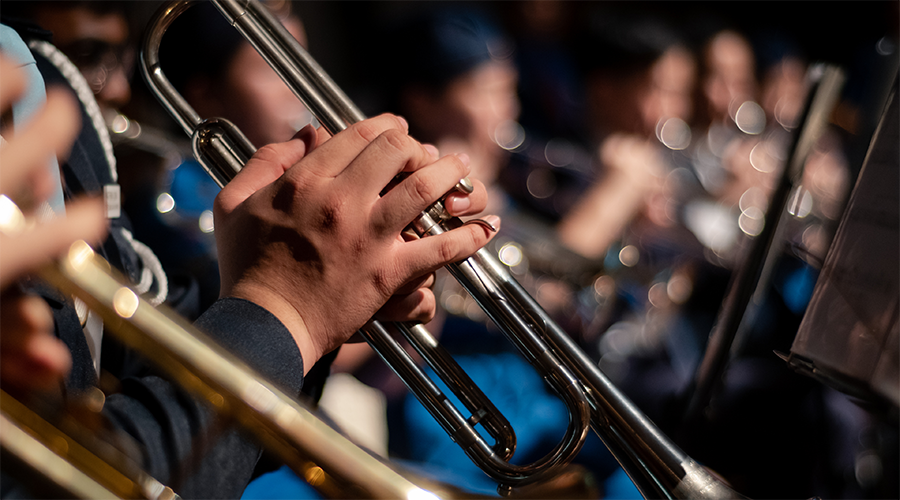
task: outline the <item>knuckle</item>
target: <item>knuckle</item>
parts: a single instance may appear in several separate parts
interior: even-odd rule
[[[461,247],[460,243],[455,238],[444,238],[439,245],[437,250],[439,258],[442,262],[447,263],[457,260]]]
[[[356,238],[352,238],[349,244],[352,254],[357,257],[365,255],[370,250],[367,238],[357,237]]]
[[[376,293],[382,297],[390,297],[393,293],[393,287],[391,286],[390,273],[387,269],[378,269],[373,272],[371,277],[371,281],[376,291]]]
[[[303,206],[304,198],[304,191],[301,183],[299,179],[295,177],[283,176],[278,184],[277,188],[271,202],[273,208],[285,213],[290,213],[296,206]]]
[[[412,183],[411,188],[412,194],[415,198],[415,199],[423,204],[429,204],[435,201],[439,197],[441,193],[436,192],[437,190],[435,183],[430,179],[423,175],[415,175],[410,178]]]
[[[388,129],[382,133],[379,139],[384,142],[386,147],[395,150],[401,154],[405,152],[411,143],[409,136],[396,129]]]
[[[277,144],[268,144],[258,149],[255,155],[256,158],[262,161],[273,163],[277,163],[280,161],[281,155],[279,148]]]
[[[344,203],[343,199],[338,196],[333,196],[323,200],[319,211],[317,223],[318,228],[325,232],[336,232],[341,225],[343,219]]]
[[[401,131],[405,129],[405,125],[403,120],[398,116],[394,114],[390,113],[383,113],[379,115],[374,119],[388,124],[387,128],[395,128],[401,130]]]
[[[354,132],[357,135],[367,143],[370,143],[377,139],[381,133],[380,129],[373,124],[372,121],[364,121],[353,125],[351,128]]]

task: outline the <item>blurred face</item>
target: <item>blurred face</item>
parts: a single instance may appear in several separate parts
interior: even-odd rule
[[[517,95],[517,72],[509,63],[493,61],[488,61],[458,78],[445,89],[441,101],[438,126],[445,128],[437,136],[452,136],[467,142],[470,150],[490,155],[503,153],[494,138],[500,126],[518,118],[519,110],[519,103]],[[493,172],[484,172],[479,178],[483,180],[493,178]]]
[[[130,87],[129,80],[134,62],[134,50],[128,44],[128,25],[123,16],[117,13],[98,14],[83,7],[39,9],[35,17],[36,22],[53,33],[53,43],[72,60],[82,73],[95,94],[100,108],[115,109],[127,103],[130,98]]]
[[[692,55],[686,49],[676,47],[666,51],[662,57],[652,66],[650,76],[651,84],[648,95],[642,107],[642,112],[646,130],[652,131],[661,119],[678,118],[686,122],[690,122],[692,107],[692,95],[695,83],[696,64]]]
[[[224,81],[218,82],[213,86],[223,116],[234,122],[247,136],[255,146],[259,147],[276,142],[283,142],[289,140],[295,132],[311,121],[311,115],[275,72],[249,44],[242,44],[225,73]],[[305,46],[305,36],[299,21],[292,18],[285,21],[285,25],[294,37]]]
[[[716,36],[709,45],[706,54],[706,61],[708,68],[708,74],[704,82],[704,93],[710,105],[711,111],[716,119],[722,119],[728,116],[730,105],[734,102],[739,104],[747,100],[752,100],[756,92],[756,86],[754,74],[755,66],[752,50],[747,42],[736,33],[726,32]]]
[[[801,110],[806,91],[805,74],[806,70],[805,65],[801,60],[793,57],[787,57],[770,69],[767,73],[763,83],[761,103],[767,114],[783,126],[790,128],[795,126]]]
[[[448,86],[444,94],[447,116],[458,116],[466,128],[464,136],[478,143],[495,145],[493,138],[498,127],[508,121],[517,119],[519,112],[519,103],[517,95],[517,72],[507,63],[491,61],[482,64],[461,77]]]

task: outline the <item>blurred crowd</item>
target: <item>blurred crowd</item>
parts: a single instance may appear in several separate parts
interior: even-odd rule
[[[844,94],[796,181],[776,252],[780,256],[733,348],[729,365],[702,415],[688,425],[683,420],[699,366],[733,276],[761,232],[772,192],[781,180],[795,134],[801,128],[816,63],[832,56],[811,35],[761,20],[777,15],[782,3],[545,2],[371,2],[334,5],[270,2],[291,33],[326,69],[335,68],[338,81],[369,117],[388,111],[404,116],[415,139],[470,158],[472,176],[488,187],[488,213],[500,215],[504,226],[488,247],[629,398],[693,458],[750,498],[884,498],[898,495],[897,421],[868,411],[833,389],[793,372],[773,351],[789,352],[878,117],[897,70],[897,3],[870,3],[872,36],[839,39],[847,44],[836,56],[849,75]],[[90,82],[115,149],[123,201],[134,238],[147,243],[168,275],[168,296],[189,319],[216,301],[220,288],[212,211],[218,187],[190,155],[189,141],[147,91],[135,69],[138,39],[155,2],[101,2],[66,5],[31,3],[14,14],[33,17]],[[287,140],[314,119],[254,50],[210,6],[193,7],[169,29],[160,51],[162,70],[201,117],[223,117],[235,123],[256,147]],[[493,494],[496,485],[480,472],[365,344],[347,344],[319,377],[328,377],[320,403],[324,412],[367,448],[474,491]],[[436,276],[437,317],[428,326],[512,423],[519,438],[516,463],[536,461],[557,443],[568,420],[566,408],[448,272]],[[602,498],[639,498],[603,444],[592,434],[576,461],[597,477]],[[261,476],[246,492],[247,499],[307,494],[301,483],[283,476]]]

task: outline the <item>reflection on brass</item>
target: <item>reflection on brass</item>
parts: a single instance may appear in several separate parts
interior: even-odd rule
[[[90,411],[96,413],[100,413],[104,407],[106,398],[104,393],[98,387],[91,387],[86,389],[82,397],[85,407]]]
[[[113,308],[118,315],[123,318],[130,318],[136,312],[138,305],[138,299],[137,294],[126,287],[121,287],[114,293],[113,302]]]
[[[267,448],[275,452],[302,477],[309,477],[318,482],[318,486],[332,496],[351,498],[401,498],[423,490],[408,479],[355,445],[304,408],[299,402],[285,394],[183,320],[164,308],[156,308],[138,297],[107,270],[108,264],[82,243],[73,246],[65,265],[45,268],[40,275],[62,291],[78,296],[104,319],[110,333],[158,364],[174,380],[224,414],[235,419]],[[59,449],[71,447],[72,443],[66,440],[56,445]]]
[[[4,470],[28,488],[30,492],[48,497],[89,499],[102,498],[142,498],[153,500],[173,497],[170,491],[154,479],[131,466],[129,460],[107,447],[102,450],[95,446],[88,448],[89,443],[83,443],[48,422],[7,393],[0,391],[0,446]]]
[[[323,484],[325,477],[325,473],[321,468],[317,466],[313,466],[308,469],[304,475],[304,479],[313,487],[319,487]]]
[[[80,240],[75,242],[71,245],[67,256],[68,260],[64,262],[69,264],[76,272],[84,268],[94,256],[94,252],[88,244],[82,240]]]
[[[26,220],[22,211],[18,208],[14,202],[5,195],[0,195],[0,231],[11,237],[19,234],[26,228]]]

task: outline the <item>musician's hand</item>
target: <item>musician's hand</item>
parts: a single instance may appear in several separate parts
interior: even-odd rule
[[[10,285],[17,279],[64,252],[76,239],[99,240],[105,231],[106,221],[102,212],[102,204],[95,200],[82,200],[67,207],[67,216],[31,224],[23,223],[22,215],[28,215],[54,188],[47,167],[50,157],[68,152],[80,126],[77,108],[69,93],[49,89],[44,107],[23,127],[17,130],[3,129],[4,143],[0,149],[0,193],[9,199],[0,200],[0,293],[0,376],[6,389],[27,391],[47,388],[58,382],[69,370],[71,358],[66,346],[52,335],[52,316],[48,305],[41,298],[24,296]],[[5,113],[26,87],[24,76],[12,62],[0,56],[0,114]]]
[[[16,286],[9,286],[17,279],[65,252],[74,241],[84,239],[90,242],[100,241],[107,228],[102,205],[98,200],[78,200],[67,205],[67,215],[33,225],[11,235],[0,229],[0,281],[4,292],[0,302],[0,377],[6,390],[14,392],[49,389],[64,378],[71,366],[71,357],[65,344],[53,335],[53,322],[50,307],[42,298],[17,294]]]
[[[0,296],[0,320],[2,320],[2,335],[0,335],[0,377],[4,389],[12,392],[50,389],[64,378],[71,366],[71,356],[66,346],[53,335],[53,320],[51,312],[45,301],[39,297],[23,295],[13,288]]]
[[[400,235],[407,224],[468,174],[467,158],[453,155],[437,159],[435,148],[423,146],[408,136],[406,122],[389,114],[353,125],[349,129],[321,143],[312,128],[303,129],[291,142],[263,147],[236,178],[224,188],[216,200],[215,211],[223,295],[241,297],[257,303],[276,315],[293,333],[308,369],[321,356],[344,342],[406,283],[416,296],[421,284],[414,281],[446,264],[470,256],[494,235],[479,225],[467,225],[441,235],[407,241]],[[487,201],[483,185],[477,183],[475,194],[465,197],[455,195],[452,210],[459,214],[479,212]],[[414,316],[422,316],[420,296],[394,305]],[[409,175],[383,196],[379,194],[401,171]]]

